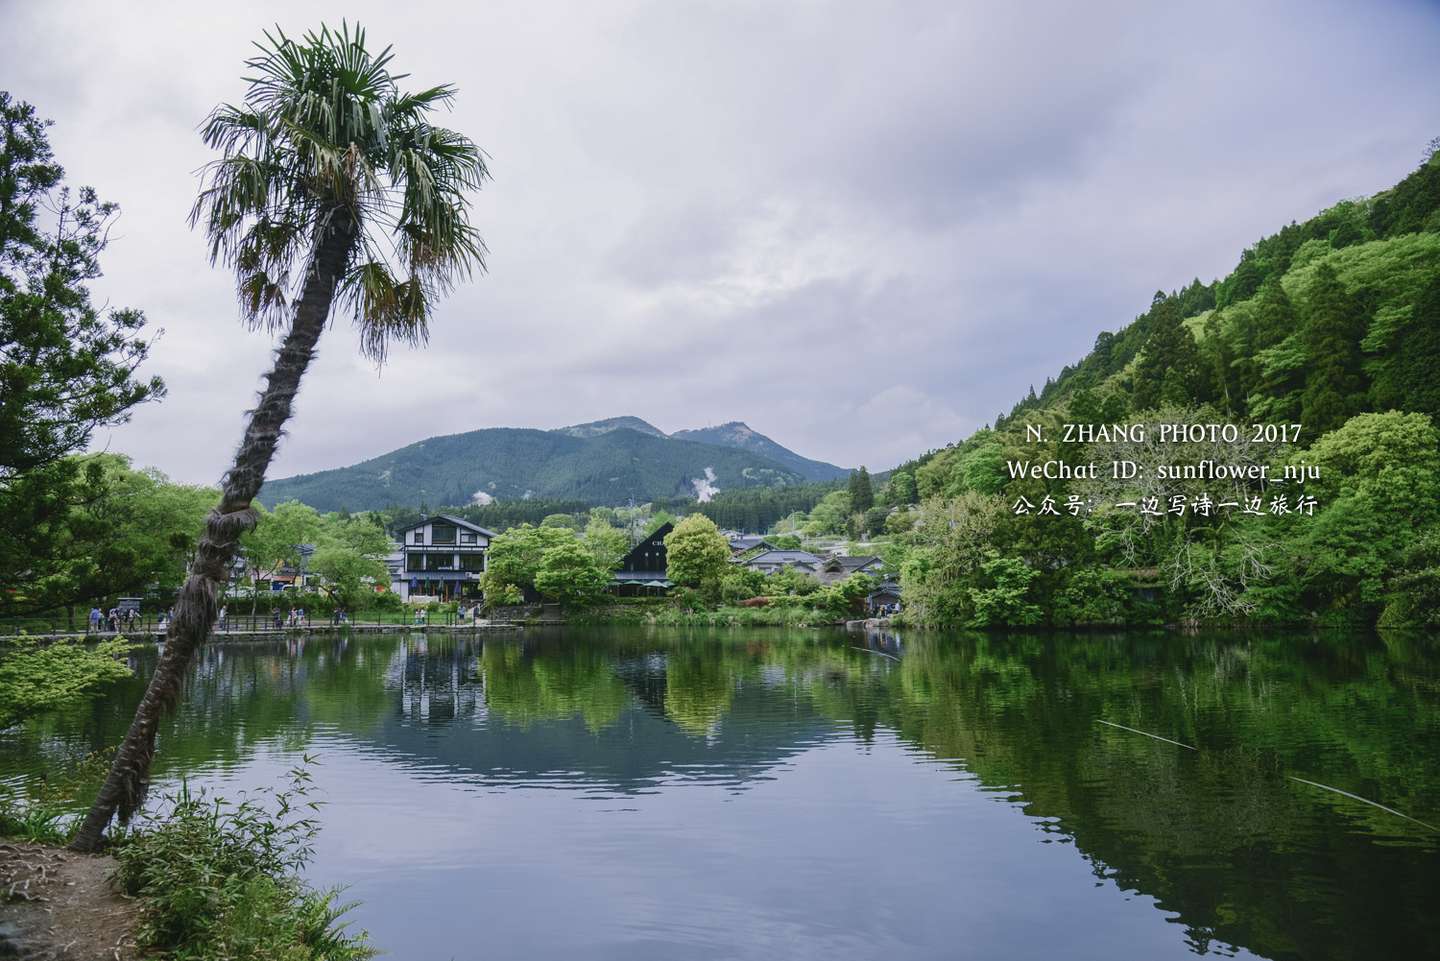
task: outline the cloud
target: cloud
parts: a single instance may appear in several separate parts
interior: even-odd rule
[[[453,80],[461,93],[446,120],[489,151],[496,180],[476,199],[475,216],[492,251],[489,274],[460,289],[437,311],[428,350],[398,352],[380,373],[357,358],[354,333],[342,318],[326,337],[273,470],[275,476],[348,464],[429,435],[506,425],[554,426],[632,412],[668,430],[738,419],[811,457],[879,469],[962,436],[1083,355],[1100,330],[1122,327],[1161,289],[1224,274],[1247,244],[1342,197],[1375,192],[1406,174],[1440,123],[1431,94],[1440,78],[1440,13],[1425,4],[1213,4],[1180,8],[1149,4],[829,3],[498,2],[470,7],[417,1],[405,6],[355,3],[354,14],[418,86]],[[95,440],[186,480],[215,481],[227,463],[269,357],[270,342],[237,324],[231,283],[184,222],[206,154],[194,128],[216,102],[239,99],[248,44],[273,22],[299,33],[331,11],[305,2],[216,9],[172,2],[136,9],[98,2],[18,7],[0,46],[13,92],[56,120],[52,140],[74,183],[90,183],[125,208],[96,293],[114,305],[139,306],[165,332],[149,366],[170,381],[170,397]]]

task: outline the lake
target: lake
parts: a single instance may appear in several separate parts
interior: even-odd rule
[[[1166,959],[1203,954],[1281,959],[1440,957],[1440,830],[1440,738],[1440,644],[1363,635],[1144,635],[1020,636],[583,628],[474,637],[319,635],[286,643],[212,643],[202,650],[181,713],[161,731],[155,793],[173,790],[182,777],[230,796],[275,782],[307,754],[325,804],[311,878],[360,902],[350,917],[392,957],[407,959],[881,959],[995,958]],[[0,736],[0,778],[24,786],[121,737],[156,654],[136,653],[137,676],[87,705],[45,716]]]

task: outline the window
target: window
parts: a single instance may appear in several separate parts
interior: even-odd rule
[[[436,524],[432,526],[432,543],[438,545],[452,545],[456,543],[456,536],[457,530],[455,526],[451,525],[446,525]]]
[[[425,555],[422,553],[408,553],[406,560],[406,571],[423,571],[426,569],[425,564]]]
[[[412,544],[424,544],[424,533],[423,528],[415,530],[412,535]]]
[[[484,570],[484,555],[477,553],[470,553],[460,555],[461,569],[468,572],[480,572]]]
[[[462,545],[475,545],[477,542],[475,532],[465,530],[461,530],[459,543]]]

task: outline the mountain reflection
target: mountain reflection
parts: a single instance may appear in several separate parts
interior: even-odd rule
[[[894,738],[916,755],[949,764],[1040,822],[1039,841],[1072,843],[1098,878],[1153,897],[1183,925],[1190,948],[1202,953],[1236,945],[1271,958],[1415,957],[1440,954],[1440,918],[1430,909],[1440,880],[1437,835],[1391,814],[1294,780],[1299,777],[1367,797],[1426,822],[1440,823],[1440,659],[1429,642],[1364,636],[1298,637],[825,635],[763,631],[698,633],[589,629],[476,639],[417,634],[369,638],[319,637],[285,646],[212,644],[203,651],[179,718],[164,729],[159,755],[161,776],[241,762],[263,743],[302,750],[320,733],[433,777],[499,789],[524,785],[610,796],[650,793],[689,783],[712,783],[737,792],[784,776],[789,762],[820,744]],[[34,775],[59,758],[118,740],[144,685],[137,679],[92,705],[37,721],[0,742],[3,766]],[[1102,719],[1194,746],[1192,752],[1096,721]]]

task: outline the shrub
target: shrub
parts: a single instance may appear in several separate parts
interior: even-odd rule
[[[350,961],[374,956],[366,935],[350,936],[339,919],[351,906],[336,903],[337,892],[312,890],[299,876],[312,853],[317,824],[305,815],[317,808],[308,799],[309,773],[297,767],[286,790],[269,792],[270,805],[249,798],[236,804],[183,788],[169,799],[172,809],[166,820],[125,837],[117,850],[120,881],[128,893],[141,899],[144,908],[138,934],[144,946],[160,954],[197,961]]]

